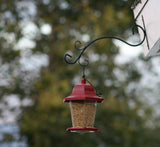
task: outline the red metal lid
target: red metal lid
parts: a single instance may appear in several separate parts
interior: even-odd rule
[[[100,103],[101,102],[105,99],[104,98],[97,96],[93,87],[94,86],[92,86],[88,84],[86,84],[86,80],[83,78],[82,77],[81,84],[76,85],[73,90],[71,95],[65,98],[64,97],[64,102],[75,101],[79,101],[83,100],[81,101],[85,100],[96,101]]]

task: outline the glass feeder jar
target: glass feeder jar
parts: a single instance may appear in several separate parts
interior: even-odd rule
[[[72,121],[72,127],[67,129],[67,131],[74,132],[94,132],[98,130],[98,128],[94,128],[94,123],[95,119],[96,109],[97,103],[101,103],[104,99],[96,95],[96,94],[92,85],[86,84],[86,80],[83,78],[82,78],[81,82],[82,83],[75,86],[72,92],[72,94],[64,99],[64,102],[69,102],[70,106]]]

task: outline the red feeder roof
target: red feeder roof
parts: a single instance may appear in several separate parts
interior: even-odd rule
[[[74,89],[73,90],[71,95],[65,98],[64,97],[64,102],[75,101],[81,101],[85,100],[96,101],[100,103],[101,102],[105,99],[104,98],[97,96],[93,87],[94,86],[92,86],[88,84],[86,84],[86,80],[83,78],[82,77],[81,84],[75,85]]]

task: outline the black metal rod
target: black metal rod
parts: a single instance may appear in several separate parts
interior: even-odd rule
[[[139,11],[136,17],[135,18],[135,22],[137,19],[140,15],[145,7],[149,0],[146,0],[146,1],[142,7]]]
[[[81,50],[81,51],[77,58],[73,61],[72,57],[73,56],[67,53],[65,54],[64,59],[66,63],[71,64],[75,64],[79,59],[80,61],[80,59],[82,55],[89,46],[93,44],[93,43],[103,39],[113,39],[118,40],[130,46],[135,47],[139,46],[140,45],[145,41],[146,35],[146,31],[140,26],[136,24],[136,26],[135,24],[132,28],[132,31],[133,35],[135,31],[135,27],[140,28],[142,31],[144,35],[142,41],[137,44],[133,44],[129,43],[118,37],[112,36],[104,36],[93,40],[87,44],[87,45],[80,49],[77,47],[77,43],[81,44],[81,43],[80,41],[76,41],[75,44],[75,49]]]
[[[150,50],[150,47],[148,38],[147,31],[146,34],[146,42],[148,50]],[[144,29],[146,30],[146,27],[143,15],[141,15],[143,24]]]

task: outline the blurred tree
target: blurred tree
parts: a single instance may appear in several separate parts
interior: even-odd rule
[[[13,74],[15,71],[10,74],[14,80],[14,87],[3,86],[6,90],[6,94],[13,93],[20,95],[21,98],[29,96],[34,103],[32,106],[25,107],[20,119],[21,129],[22,134],[27,138],[28,146],[36,147],[67,146],[100,146],[123,147],[137,147],[153,145],[158,147],[159,141],[157,137],[153,135],[149,137],[148,133],[153,131],[146,125],[152,113],[149,105],[142,103],[136,92],[136,86],[141,78],[141,74],[137,70],[134,62],[132,61],[127,64],[117,64],[116,60],[119,50],[112,40],[106,40],[100,41],[91,47],[92,49],[88,49],[87,56],[92,61],[88,69],[86,74],[95,86],[102,91],[105,98],[104,103],[99,106],[95,125],[100,128],[101,132],[90,134],[85,134],[81,135],[77,134],[65,133],[65,129],[71,126],[71,122],[68,105],[62,103],[65,96],[69,95],[74,84],[77,78],[81,76],[78,66],[67,66],[63,60],[64,53],[72,48],[75,39],[85,42],[104,35],[113,36],[117,35],[128,37],[127,28],[132,25],[133,21],[130,9],[131,1],[126,1],[122,0],[116,1],[103,0],[99,1],[91,0],[93,1],[85,0],[76,1],[64,0],[39,0],[35,1],[29,0],[18,0],[14,1],[4,1],[0,4],[2,12],[3,20],[1,24],[1,36],[2,42],[0,51],[2,63],[9,65],[19,73],[14,78]],[[34,67],[31,71],[25,71],[20,61],[23,56],[26,52],[32,55],[46,55],[49,61],[47,67],[41,68],[40,75],[34,71]],[[15,37],[11,37],[13,41],[9,44],[8,36],[13,35]],[[21,46],[21,42],[25,40],[25,45]],[[3,89],[2,91],[1,96],[5,94]],[[27,33],[32,27],[33,31]],[[4,33],[8,33],[6,38]],[[7,41],[6,46],[4,41]],[[29,75],[27,79],[25,77]]]

